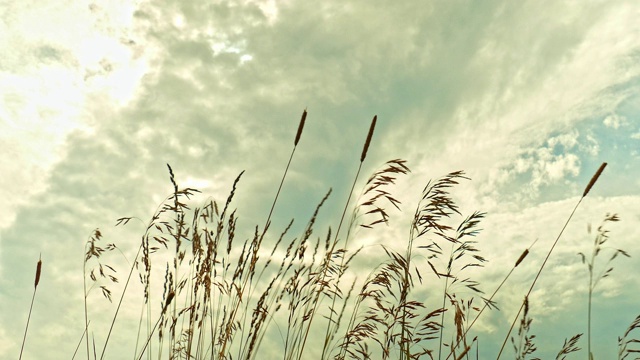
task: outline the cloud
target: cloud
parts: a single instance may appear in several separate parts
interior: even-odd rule
[[[394,190],[410,209],[427,180],[461,168],[473,179],[457,188],[462,208],[490,211],[483,235],[499,269],[489,267],[488,285],[538,235],[541,250],[552,238],[560,220],[604,158],[611,163],[595,192],[601,205],[586,206],[575,222],[600,217],[603,210],[634,214],[638,191],[625,176],[636,179],[638,172],[619,155],[635,146],[612,131],[632,125],[604,119],[612,114],[628,117],[621,105],[637,94],[640,65],[628,60],[640,47],[633,5],[623,2],[584,5],[567,2],[517,4],[495,1],[478,4],[441,2],[422,7],[410,2],[388,8],[366,1],[345,2],[325,1],[315,7],[298,2],[161,2],[79,5],[75,2],[35,9],[16,3],[2,45],[11,55],[0,60],[0,75],[9,85],[3,90],[2,132],[12,154],[1,163],[13,177],[2,178],[3,195],[9,205],[2,214],[0,249],[1,287],[0,308],[18,308],[30,295],[34,261],[42,251],[45,268],[38,311],[30,339],[40,339],[28,351],[62,358],[70,354],[83,329],[82,246],[96,226],[110,239],[122,239],[124,255],[133,257],[143,226],[121,229],[110,226],[120,216],[137,216],[145,221],[172,189],[165,163],[170,163],[179,184],[199,186],[206,192],[195,203],[209,196],[224,202],[236,175],[246,169],[236,195],[239,218],[238,231],[250,238],[254,226],[264,222],[292,148],[301,111],[308,107],[309,115],[273,219],[276,230],[296,216],[295,232],[330,186],[335,189],[320,216],[318,228],[336,227],[353,179],[371,118],[377,113],[379,123],[361,174],[368,174],[389,158],[405,157],[414,172]],[[566,276],[578,268],[564,259],[554,264],[553,278],[537,291],[536,316],[544,317],[544,305],[560,318],[569,305],[554,298],[576,299],[579,295]],[[130,351],[128,327],[135,328],[140,304],[130,301],[114,341],[113,353]],[[104,326],[113,310],[97,296],[90,301],[98,342],[105,337]],[[19,339],[13,326],[0,329],[0,357],[15,353]],[[523,275],[504,299],[506,309],[513,310],[527,278]],[[2,313],[2,324],[21,324],[23,312]],[[630,238],[638,221],[631,216],[621,223]],[[504,329],[501,319],[492,318],[484,325],[488,329]],[[580,246],[572,244],[560,252],[568,260]],[[624,296],[626,288],[615,280],[608,285]],[[533,260],[522,274],[530,274],[535,267]],[[400,225],[410,221],[397,214]]]
[[[86,104],[94,101],[101,102],[112,111],[127,104],[136,94],[141,74],[145,69],[145,60],[127,38],[127,27],[121,21],[132,16],[126,7],[115,6],[107,10],[94,6],[87,7],[74,1],[67,4],[51,4],[36,7],[13,3],[3,30],[2,47],[7,56],[0,59],[0,78],[5,85],[0,90],[2,105],[0,112],[0,138],[12,154],[12,159],[1,159],[3,169],[13,175],[9,178],[3,176],[0,193],[6,202],[1,218],[0,227],[7,227],[14,219],[16,210],[33,196],[47,189],[48,176],[58,162],[67,155],[66,138],[76,131],[90,132],[101,116],[87,108]]]
[[[610,115],[605,118],[603,122],[604,125],[612,128],[617,129],[620,127],[621,123],[625,123],[625,118],[614,114],[615,115]]]

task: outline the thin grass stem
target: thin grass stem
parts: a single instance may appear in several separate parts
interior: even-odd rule
[[[539,278],[541,273],[545,266],[550,256],[554,249],[567,226],[581,202],[584,197],[581,197],[573,209],[553,244],[548,252],[530,287],[525,296],[525,299],[529,297]],[[499,359],[502,353],[510,335],[517,321],[524,306],[524,301],[518,311],[503,342],[503,343],[497,357],[497,360]]]
[[[82,343],[82,339],[83,340],[86,333],[86,327],[83,331],[83,332],[76,348],[73,355],[71,360],[75,359],[75,357]]]
[[[31,315],[38,285],[40,280],[41,272],[42,265],[41,256],[40,257],[37,266],[34,285],[34,289],[31,302],[24,334],[20,352],[19,359],[21,359],[23,352],[30,320]]]
[[[361,155],[359,165],[350,190],[347,196],[347,201],[343,210],[334,238],[334,246],[338,241],[341,228],[350,203],[351,197],[353,193],[362,168],[362,165],[365,159],[374,133],[377,120],[377,115],[374,115],[370,127]],[[323,346],[323,350],[321,355],[321,359],[325,358],[326,353],[330,340],[331,325],[333,320],[333,311],[331,311],[329,315],[327,326],[325,333],[325,340]],[[335,308],[336,296],[334,296],[332,300],[331,310]],[[345,239],[344,246],[346,251],[349,239],[348,235]],[[344,254],[341,261],[341,269],[344,264]],[[338,277],[336,287],[339,285],[341,277]],[[303,345],[306,340],[308,334],[309,328],[307,328],[307,331]],[[332,247],[331,251],[333,251]]]
[[[587,195],[602,173],[607,164],[608,163],[604,162],[590,180],[583,193],[583,194],[578,201],[572,211],[561,230],[553,244],[549,250],[525,297],[525,299],[529,297],[537,281],[549,258],[554,249],[567,226],[581,202]],[[499,359],[508,340],[510,334],[513,329],[524,306],[524,303],[523,303],[514,319],[498,354],[497,359]]]
[[[295,139],[293,148],[289,159],[283,175],[273,202],[263,229],[263,236],[269,226],[270,220],[272,215],[284,182],[286,177],[293,157],[302,133],[306,119],[307,115],[307,110],[305,108],[301,117]]]
[[[126,281],[115,312],[111,322],[107,336],[103,347],[101,353],[100,359],[103,360],[106,350],[113,328],[124,298],[127,289],[135,267],[135,263],[137,260],[139,255],[142,250],[142,246],[141,244],[134,259],[134,263],[131,265],[129,274]],[[85,295],[85,313],[86,311],[86,293]],[[87,325],[88,328],[88,322]]]
[[[473,326],[482,314],[486,308],[488,308],[493,299],[511,275],[515,269],[526,257],[529,253],[531,249],[539,239],[535,238],[537,239],[526,249],[522,253],[514,265],[502,281],[485,303],[469,326],[465,330],[461,338],[465,338],[468,333]],[[453,349],[457,348],[460,343],[460,340],[456,342],[456,343]],[[445,360],[447,360],[453,355],[452,351]]]

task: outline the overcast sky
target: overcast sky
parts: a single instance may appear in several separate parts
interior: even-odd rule
[[[614,273],[600,284],[594,297],[594,357],[614,358],[617,339],[640,312],[638,304],[640,260],[640,45],[640,4],[636,1],[338,1],[124,1],[41,0],[0,2],[0,198],[0,358],[16,358],[20,350],[38,256],[42,254],[43,270],[25,349],[25,358],[70,358],[83,331],[82,280],[83,245],[96,227],[125,250],[135,250],[142,226],[114,229],[116,218],[133,215],[147,221],[161,200],[172,191],[165,163],[171,164],[179,184],[194,187],[223,202],[236,176],[245,169],[236,204],[244,237],[250,237],[254,225],[263,224],[290,152],[303,108],[308,110],[307,121],[272,225],[279,230],[294,216],[304,222],[329,188],[334,190],[319,224],[335,227],[349,190],[372,117],[378,115],[377,128],[362,172],[365,178],[388,159],[405,158],[412,171],[392,191],[404,205],[387,230],[359,235],[383,243],[394,236],[406,239],[411,216],[426,182],[455,170],[464,170],[471,179],[453,190],[463,213],[488,212],[477,241],[489,264],[473,274],[490,293],[524,249],[539,238],[531,254],[497,299],[502,311],[487,315],[477,327],[482,357],[493,358],[536,271],[590,179],[602,162],[609,164],[589,195],[584,199],[555,250],[531,298],[532,333],[537,335],[538,357],[554,358],[564,339],[586,331],[586,297],[588,274],[577,253],[590,251],[594,234],[587,234],[587,224],[599,225],[606,213],[618,213],[622,221],[609,225],[611,246],[627,250],[632,257],[616,259]],[[110,352],[132,354],[127,338],[136,334],[125,327]],[[97,315],[93,323],[97,343],[103,340],[108,323]],[[114,311],[97,295],[96,307]]]

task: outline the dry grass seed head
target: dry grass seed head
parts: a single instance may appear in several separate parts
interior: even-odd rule
[[[294,146],[298,146],[297,145],[300,139],[304,126],[307,115],[307,111],[306,108],[305,108],[301,117],[298,129],[296,135],[294,143]]]
[[[361,156],[360,161],[363,162],[366,157],[368,149],[370,145],[374,131],[377,119],[377,114],[372,120],[368,134],[365,142]]]
[[[42,267],[42,263],[41,256],[40,256],[38,261],[37,266],[34,284],[34,288],[38,288],[37,287],[40,281]]]
[[[626,359],[630,355],[640,353],[640,349],[638,347],[640,343],[640,337],[636,335],[635,337],[629,338],[629,335],[635,330],[640,329],[640,315],[635,318],[635,319],[629,326],[622,337],[618,337],[618,359],[622,360]],[[635,348],[628,348],[631,346],[635,346]]]
[[[583,193],[583,197],[585,197],[589,192],[600,176],[607,164],[606,162],[603,162],[592,178],[590,180]]]
[[[581,348],[577,346],[577,343],[583,334],[578,334],[569,339],[570,340],[565,339],[564,342],[562,349],[559,351],[556,357],[556,360],[562,360],[566,359],[566,355],[570,354],[570,353],[579,351]]]
[[[378,170],[367,180],[361,197],[363,201],[359,203],[356,209],[362,208],[364,211],[364,215],[369,215],[374,214],[379,216],[366,224],[361,224],[362,227],[369,228],[379,223],[383,223],[387,224],[389,216],[383,206],[378,204],[380,200],[385,200],[399,210],[400,201],[396,199],[387,191],[382,188],[395,184],[397,174],[403,175],[410,172],[409,168],[405,165],[406,161],[399,159],[396,159],[386,162],[382,169]]]

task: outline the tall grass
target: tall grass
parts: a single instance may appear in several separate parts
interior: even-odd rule
[[[332,190],[317,200],[302,231],[292,234],[293,220],[283,229],[273,230],[271,221],[308,116],[306,108],[300,120],[291,153],[265,221],[248,232],[237,228],[239,216],[235,206],[236,193],[242,190],[243,171],[236,178],[223,202],[209,198],[197,205],[191,199],[199,190],[180,187],[173,168],[167,165],[172,189],[146,223],[109,325],[92,323],[89,296],[98,289],[105,298],[112,302],[111,286],[117,282],[116,267],[104,261],[116,261],[110,253],[120,249],[113,243],[102,246],[102,233],[97,228],[86,242],[83,265],[84,321],[78,329],[87,359],[110,358],[108,345],[118,321],[125,294],[138,295],[140,314],[136,338],[131,340],[130,354],[117,354],[136,359],[260,359],[275,357],[287,360],[302,359],[433,359],[438,358],[469,359],[477,356],[481,336],[470,331],[485,309],[498,310],[493,298],[529,253],[531,246],[524,251],[498,287],[487,297],[475,277],[489,259],[481,254],[477,238],[485,212],[460,210],[453,194],[460,182],[470,180],[463,171],[455,171],[427,182],[418,200],[405,238],[383,239],[365,249],[353,246],[356,236],[365,232],[372,234],[393,219],[392,209],[400,210],[403,206],[392,193],[397,179],[411,172],[405,160],[395,159],[386,162],[365,181],[358,197],[354,192],[369,149],[372,145],[377,116],[371,121],[351,188],[336,227],[318,230],[316,222]],[[530,358],[536,350],[529,313],[531,285],[522,305],[524,311],[517,336],[511,336],[516,359]],[[634,335],[640,321],[636,319],[619,341],[619,359],[635,352],[638,341]],[[593,276],[593,264],[607,233],[602,232],[589,262],[590,279],[589,302],[598,279],[608,276],[608,272]],[[580,334],[564,341],[557,360],[579,350]],[[104,343],[97,344],[88,336],[96,331],[106,332]],[[604,169],[604,164],[587,186],[582,197],[587,195]],[[132,294],[131,280],[137,278],[142,286],[139,294]],[[121,217],[116,226],[126,226],[135,217]],[[277,355],[268,352],[276,348]]]

